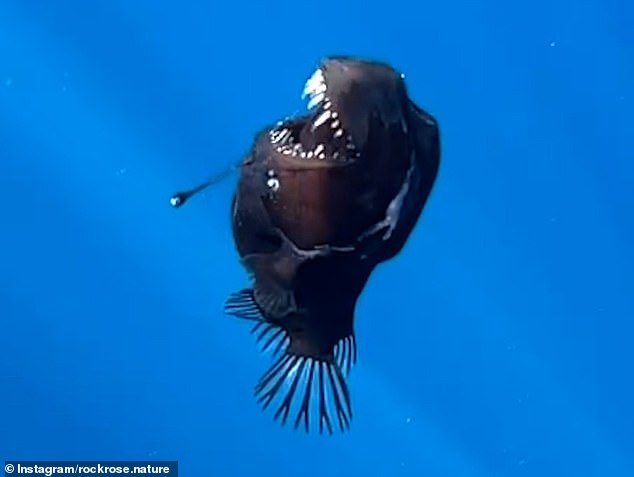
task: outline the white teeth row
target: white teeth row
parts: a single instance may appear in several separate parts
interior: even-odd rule
[[[324,99],[325,97],[325,93],[319,93],[315,95],[311,95],[311,97],[306,107],[310,110],[314,108],[320,104]]]
[[[302,96],[304,98],[309,95],[312,97],[321,94],[325,94],[327,88],[322,70],[318,68],[305,83],[304,90]]]
[[[313,123],[311,128],[313,132],[319,127],[323,125],[330,120],[330,128],[336,130],[333,137],[340,137],[345,133],[341,127],[341,123],[338,117],[338,113],[329,109],[331,106],[331,102],[327,101],[324,106],[325,110],[321,113]],[[351,137],[348,137],[349,141],[352,141]]]
[[[290,131],[285,128],[281,130],[275,130],[270,133],[271,143],[275,144],[285,139],[290,135]]]
[[[305,83],[302,98],[309,97],[307,107],[310,111],[321,104],[322,111],[312,124],[311,128],[313,132],[319,127],[329,122],[330,129],[334,130],[333,136],[338,139],[344,135],[344,131],[338,118],[338,113],[332,110],[332,104],[326,95],[327,87],[322,70],[318,68]],[[318,144],[312,151],[304,151],[301,143],[291,144],[285,144],[291,137],[290,129],[285,128],[273,130],[270,134],[272,144],[283,143],[276,147],[276,151],[282,154],[294,157],[300,157],[304,159],[310,159],[315,158],[322,159],[326,159],[324,144]],[[348,155],[353,153],[353,157],[359,157],[351,137],[347,136],[346,148],[348,152],[345,156],[351,157]],[[341,154],[335,150],[332,155],[333,160],[339,159]],[[282,121],[277,126],[282,126]]]
[[[327,86],[325,80],[322,70],[318,68],[306,82],[303,90],[302,99],[309,95],[310,99],[307,105],[307,109],[311,110],[323,102],[326,97]]]
[[[331,106],[331,102],[327,98],[323,106],[324,111],[319,115],[317,119],[313,122],[311,130],[313,131],[317,128],[322,125],[327,121],[332,118],[334,120],[338,117],[338,113],[335,111],[330,111]],[[340,121],[335,121],[338,125]]]
[[[319,159],[326,159],[325,151],[325,147],[323,144],[319,144],[312,150],[308,151],[304,151],[301,144],[295,144],[276,147],[276,151],[284,155],[297,158],[308,159],[318,158]],[[359,157],[359,153],[351,142],[348,142],[346,148],[348,152],[344,157],[352,157],[357,158]],[[336,160],[340,158],[341,154],[337,150],[332,154],[332,159]],[[342,130],[338,130],[335,136],[339,137],[343,134]],[[349,141],[352,139],[348,136]],[[337,134],[340,131],[341,133]]]
[[[304,159],[310,159],[314,158],[325,159],[325,148],[323,144],[318,144],[313,150],[309,151],[303,151],[301,144],[296,144],[292,146],[279,146],[276,148],[277,152],[294,157],[300,157]],[[336,152],[333,156],[335,159],[339,156]]]
[[[318,158],[319,159],[325,159],[325,148],[324,144],[318,144],[312,151],[304,151],[300,142],[295,143],[288,128],[282,128],[280,129],[275,129],[269,133],[272,144],[279,144],[276,148],[276,152],[289,156],[306,159]],[[331,109],[332,104],[328,101],[324,105],[325,110],[313,121],[311,128],[313,132],[320,127],[326,127],[333,131],[331,136],[335,138],[340,138],[344,136],[345,132],[341,125],[338,113]],[[359,154],[354,144],[351,136],[347,135],[345,145],[347,152],[344,156],[358,158]],[[332,159],[336,160],[341,157],[341,153],[335,150],[332,155]]]

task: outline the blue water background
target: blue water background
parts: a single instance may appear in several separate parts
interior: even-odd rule
[[[634,476],[633,344],[634,292],[634,41],[632,4],[623,0],[386,2],[366,1],[277,2],[55,1],[1,0],[0,11],[0,457],[14,459],[179,459],[182,475],[371,476]],[[411,96],[440,120],[444,159],[439,179],[419,225],[401,256],[377,270],[359,302],[356,325],[360,360],[350,379],[356,413],[351,433],[331,437],[307,436],[279,426],[253,402],[252,386],[271,361],[258,352],[246,325],[221,313],[224,298],[247,283],[231,242],[228,213],[233,177],[178,211],[169,207],[168,196],[239,159],[260,127],[305,107],[299,96],[304,81],[322,56],[334,53],[354,54],[389,61],[406,73]]]

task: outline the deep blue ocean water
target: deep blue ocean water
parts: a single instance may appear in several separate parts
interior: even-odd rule
[[[333,2],[53,1],[1,0],[0,5],[0,342],[0,457],[7,459],[176,459],[184,476],[246,475],[305,476],[531,476],[634,477],[634,150],[632,143],[634,96],[634,7],[624,0],[435,2]],[[377,269],[359,302],[356,325],[360,359],[350,378],[355,414],[351,432],[331,436],[307,435],[279,425],[253,401],[252,387],[271,360],[258,352],[248,325],[221,313],[225,297],[248,283],[230,239],[229,207],[235,176],[178,210],[169,207],[169,196],[240,159],[261,127],[305,107],[300,95],[303,84],[323,55],[350,54],[388,61],[405,73],[411,96],[440,121],[443,150],[440,176],[423,216],[402,255]]]

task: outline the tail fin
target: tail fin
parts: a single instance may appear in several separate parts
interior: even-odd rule
[[[337,417],[339,428],[342,432],[350,428],[352,417],[352,408],[350,394],[346,379],[357,359],[356,341],[353,334],[342,339],[329,356],[318,357],[299,354],[290,350],[291,338],[284,328],[268,321],[255,300],[252,289],[244,289],[231,295],[225,303],[225,313],[255,322],[251,331],[256,337],[256,342],[261,344],[261,350],[266,351],[272,348],[277,360],[261,378],[255,387],[254,395],[265,410],[276,400],[280,401],[274,419],[286,424],[292,407],[297,407],[294,425],[296,429],[302,424],[306,432],[309,432],[313,415],[317,415],[321,434],[326,429],[333,434],[333,410]]]
[[[311,417],[314,412],[318,412],[319,432],[323,433],[325,427],[331,435],[334,428],[331,417],[333,407],[338,419],[339,427],[342,432],[349,429],[352,418],[352,408],[349,390],[345,379],[338,364],[332,358],[326,359],[319,359],[291,354],[287,350],[261,378],[255,388],[255,396],[265,409],[272,403],[275,398],[280,398],[281,402],[274,416],[275,420],[280,419],[282,424],[286,424],[289,415],[294,404],[299,404],[293,427],[298,428],[302,422],[307,433],[310,429]]]

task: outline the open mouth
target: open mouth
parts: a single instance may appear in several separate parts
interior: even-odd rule
[[[317,69],[310,78],[306,81],[302,98],[308,98],[307,108],[309,113],[305,115],[280,122],[270,133],[270,141],[276,148],[277,152],[297,159],[314,160],[330,160],[340,162],[345,162],[357,158],[359,154],[357,147],[343,125],[339,114],[328,95],[327,84],[321,69]]]

